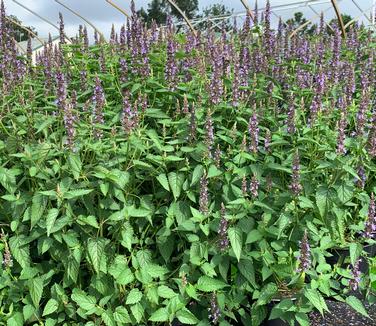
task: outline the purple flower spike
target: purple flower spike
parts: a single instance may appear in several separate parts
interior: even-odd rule
[[[105,103],[105,97],[101,82],[98,76],[96,76],[95,81],[95,87],[94,92],[93,101],[95,105],[93,112],[93,123],[96,124],[103,124],[104,122],[103,110]],[[100,130],[94,127],[94,135],[96,139],[102,138],[103,134],[104,133]]]
[[[221,217],[219,225],[218,233],[219,237],[219,248],[221,251],[225,251],[228,247],[229,246],[229,242],[227,234],[228,230],[228,223],[226,217],[225,219],[226,212],[225,207],[223,203],[221,203]]]
[[[292,182],[289,187],[291,191],[292,191],[294,195],[298,196],[303,189],[303,188],[300,182],[300,162],[299,155],[297,152],[294,156],[293,160],[292,171]]]
[[[248,130],[250,138],[250,143],[249,150],[254,153],[257,153],[258,148],[259,132],[257,116],[256,112],[254,110],[254,112],[250,119],[249,118]]]
[[[299,263],[297,270],[298,274],[306,271],[310,268],[311,264],[311,253],[310,246],[308,240],[308,234],[306,229],[305,231],[302,240],[299,242],[300,246],[300,251],[298,259]]]
[[[221,315],[221,313],[217,302],[217,298],[215,293],[212,293],[212,296],[210,302],[210,308],[208,308],[209,313],[208,317],[212,324],[215,325],[217,324],[219,319]]]
[[[356,184],[360,189],[364,189],[365,185],[367,179],[366,172],[363,165],[359,165],[357,172],[359,179],[356,180]]]
[[[363,234],[363,236],[367,239],[373,239],[375,235],[376,229],[376,213],[375,200],[374,193],[372,193],[369,205],[368,212],[368,217],[365,224],[365,230]]]
[[[361,258],[358,258],[354,264],[351,269],[352,278],[349,282],[349,286],[351,290],[356,291],[359,287],[359,286],[361,279],[361,273],[359,269],[359,265],[361,261]]]
[[[200,189],[199,206],[199,210],[202,214],[206,215],[208,212],[209,201],[208,186],[208,181],[206,175],[205,175],[201,178],[200,183]]]
[[[254,174],[251,180],[250,185],[250,191],[253,198],[257,198],[258,196],[258,192],[259,184],[260,184],[255,174]]]

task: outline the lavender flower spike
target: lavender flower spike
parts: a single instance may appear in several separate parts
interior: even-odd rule
[[[219,248],[221,251],[225,251],[228,247],[229,246],[229,242],[227,234],[228,230],[228,223],[225,217],[226,212],[225,210],[225,206],[222,202],[221,205],[221,217],[219,225],[218,233],[219,237]]]
[[[257,198],[258,196],[259,181],[258,180],[255,174],[254,174],[251,180],[250,185],[250,191],[253,198]]]
[[[374,238],[374,237],[376,230],[376,209],[374,193],[372,193],[369,205],[368,212],[368,216],[367,220],[365,224],[365,230],[363,234],[364,238],[370,239]]]
[[[217,302],[217,298],[215,293],[212,293],[212,296],[210,302],[210,308],[208,308],[209,313],[208,317],[212,324],[216,325],[221,315],[221,313]]]
[[[306,229],[305,231],[302,240],[299,242],[300,246],[300,251],[298,259],[299,263],[297,270],[297,272],[302,273],[306,271],[310,268],[311,262],[310,246],[308,240],[308,234]]]
[[[289,187],[293,194],[297,196],[303,189],[303,188],[300,182],[300,161],[298,153],[296,153],[293,160],[292,171],[292,182]]]
[[[248,130],[251,141],[250,142],[249,150],[254,153],[257,153],[258,148],[259,132],[257,116],[256,112],[254,110],[254,112],[250,119],[249,118]]]
[[[200,183],[200,188],[199,207],[199,211],[204,215],[208,213],[209,198],[208,191],[208,181],[206,175],[205,175],[201,178]]]
[[[349,286],[351,290],[355,291],[358,289],[361,279],[361,273],[359,269],[359,265],[362,259],[358,258],[352,267],[351,271],[352,277],[352,278],[349,282]]]

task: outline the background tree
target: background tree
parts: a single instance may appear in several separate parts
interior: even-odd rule
[[[344,26],[353,19],[350,15],[345,14],[341,14],[342,20],[343,20]],[[332,19],[329,23],[330,26],[334,27],[335,25],[339,26],[340,25],[337,18],[333,18],[335,19]],[[347,30],[351,27],[349,26],[345,29]]]
[[[183,19],[178,11],[166,0],[152,0],[148,5],[147,12],[142,8],[137,12],[149,25],[153,20],[160,24],[165,24],[168,13],[178,20],[182,20]],[[175,2],[179,7],[186,15],[190,19],[194,18],[198,11],[198,0],[175,0]]]
[[[294,14],[294,18],[289,18],[291,19],[286,20],[285,24],[292,27],[292,30],[294,30],[298,28],[300,26],[304,24],[308,21],[304,16],[302,12],[297,12]],[[309,23],[303,28],[299,31],[299,33],[303,33],[314,34],[312,33],[316,30],[316,26],[311,23]]]
[[[219,16],[223,16],[230,15],[233,13],[233,9],[230,10],[229,8],[222,4],[214,4],[212,5],[207,7],[203,9],[203,13],[197,17],[201,18],[205,18]],[[213,28],[216,32],[220,32],[223,29],[228,30],[232,28],[232,22],[230,21],[224,21],[224,22],[219,25],[221,26],[216,26]],[[207,21],[203,21],[202,23],[198,24],[198,28],[202,30],[206,29],[212,25],[213,24]]]
[[[28,35],[29,33],[25,30],[16,24],[10,21],[11,20],[6,20],[6,24],[8,28],[12,31],[11,35],[15,40],[19,42],[27,40],[29,36]],[[8,15],[8,17],[15,21],[19,24],[29,29],[34,33],[37,34],[37,32],[34,27],[30,26],[25,26],[16,16],[12,15]]]

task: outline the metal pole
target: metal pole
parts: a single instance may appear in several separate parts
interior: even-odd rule
[[[75,15],[83,20],[93,28],[100,36],[102,40],[106,41],[104,36],[102,32],[101,32],[87,19],[81,15],[77,12],[72,9],[58,0],[55,0],[55,2],[56,2]]]

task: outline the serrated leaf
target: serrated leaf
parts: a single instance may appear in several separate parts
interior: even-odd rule
[[[370,318],[370,317],[365,308],[362,302],[357,298],[353,296],[350,296],[346,298],[346,303],[348,304],[359,313],[366,317]]]
[[[157,179],[161,185],[162,185],[165,190],[170,191],[169,182],[167,178],[166,174],[162,173],[164,174],[160,174],[157,178]]]
[[[55,208],[53,208],[49,210],[47,214],[46,221],[47,236],[49,237],[51,233],[51,231],[53,227],[57,217],[59,213],[59,210]]]
[[[159,296],[166,299],[170,299],[176,296],[177,295],[172,289],[165,285],[161,285],[160,287],[159,285],[157,292],[158,290],[158,296]]]
[[[162,307],[164,308],[160,308],[157,310],[150,316],[149,321],[158,322],[164,322],[169,320],[169,313],[167,309],[167,308]]]
[[[31,298],[35,307],[39,307],[39,303],[41,299],[43,291],[43,280],[41,277],[37,277],[28,281],[28,286]]]
[[[141,291],[137,288],[133,288],[129,293],[127,297],[126,304],[129,305],[135,304],[141,301],[143,295]]]
[[[31,210],[30,209],[31,217],[30,215],[31,224],[31,228],[33,228],[38,222],[42,217],[47,204],[47,200],[46,197],[39,193],[38,193],[33,196]]]
[[[82,163],[79,154],[77,154],[69,153],[68,160],[68,164],[69,168],[73,175],[75,180],[78,180],[81,172],[82,167]]]
[[[230,227],[228,230],[228,235],[230,242],[232,248],[238,261],[240,261],[241,254],[242,250],[242,230],[241,230],[237,227]]]
[[[255,287],[257,286],[255,278],[255,273],[253,263],[251,260],[246,260],[242,259],[238,264],[238,267],[241,274],[250,282],[253,287]]]
[[[64,193],[63,197],[66,199],[72,199],[86,195],[92,192],[94,190],[92,189],[78,189],[74,190],[71,190]]]
[[[187,309],[186,308],[182,308],[184,309],[178,311],[176,314],[176,316],[181,323],[191,325],[196,325],[199,321],[194,314]]]
[[[11,253],[16,260],[20,265],[23,268],[30,266],[30,259],[29,246],[22,243],[22,236],[14,236],[9,239],[9,245]]]
[[[252,243],[257,242],[263,238],[263,236],[259,230],[255,229],[248,233],[246,241],[246,244],[248,244]]]
[[[192,175],[191,186],[195,185],[200,179],[203,176],[204,172],[204,167],[201,165],[197,165],[194,170]]]
[[[51,298],[47,303],[44,308],[42,316],[45,316],[50,314],[54,312],[58,309],[58,303],[55,299]]]
[[[102,313],[101,317],[106,326],[117,326],[116,322],[115,321],[114,316],[111,310],[106,310]]]
[[[259,299],[258,297],[257,304],[258,306],[264,305],[270,302],[271,300],[275,295],[278,291],[278,288],[276,284],[273,283],[269,283],[265,285],[260,292]]]
[[[76,289],[73,289],[71,297],[74,302],[76,302],[79,307],[83,309],[88,311],[93,309],[96,305],[96,301],[95,297],[88,295],[83,291],[79,289],[75,288]]]
[[[317,310],[323,315],[324,310],[329,311],[325,301],[321,294],[316,290],[312,289],[307,289],[304,291],[304,295]]]
[[[329,188],[325,186],[322,185],[318,187],[316,194],[316,204],[320,213],[321,217],[325,217],[325,216],[331,205],[333,194],[333,189]]]
[[[200,277],[197,283],[196,288],[197,289],[204,292],[210,292],[217,291],[224,288],[228,286],[226,283],[220,280],[209,277],[209,276],[204,275]]]
[[[349,247],[350,255],[351,264],[354,266],[357,259],[358,259],[362,252],[363,248],[361,244],[357,243],[350,243]]]
[[[131,323],[131,319],[128,312],[126,308],[124,307],[118,306],[120,307],[116,307],[114,314],[114,318],[117,323]]]
[[[87,248],[91,265],[92,265],[96,273],[99,273],[101,266],[101,261],[103,258],[105,246],[106,244],[104,239],[98,238],[96,239],[89,239],[87,244]]]
[[[181,191],[182,186],[184,181],[184,175],[183,175],[179,173],[171,172],[168,174],[168,178],[169,184],[171,189],[175,200],[176,200],[180,197]]]

